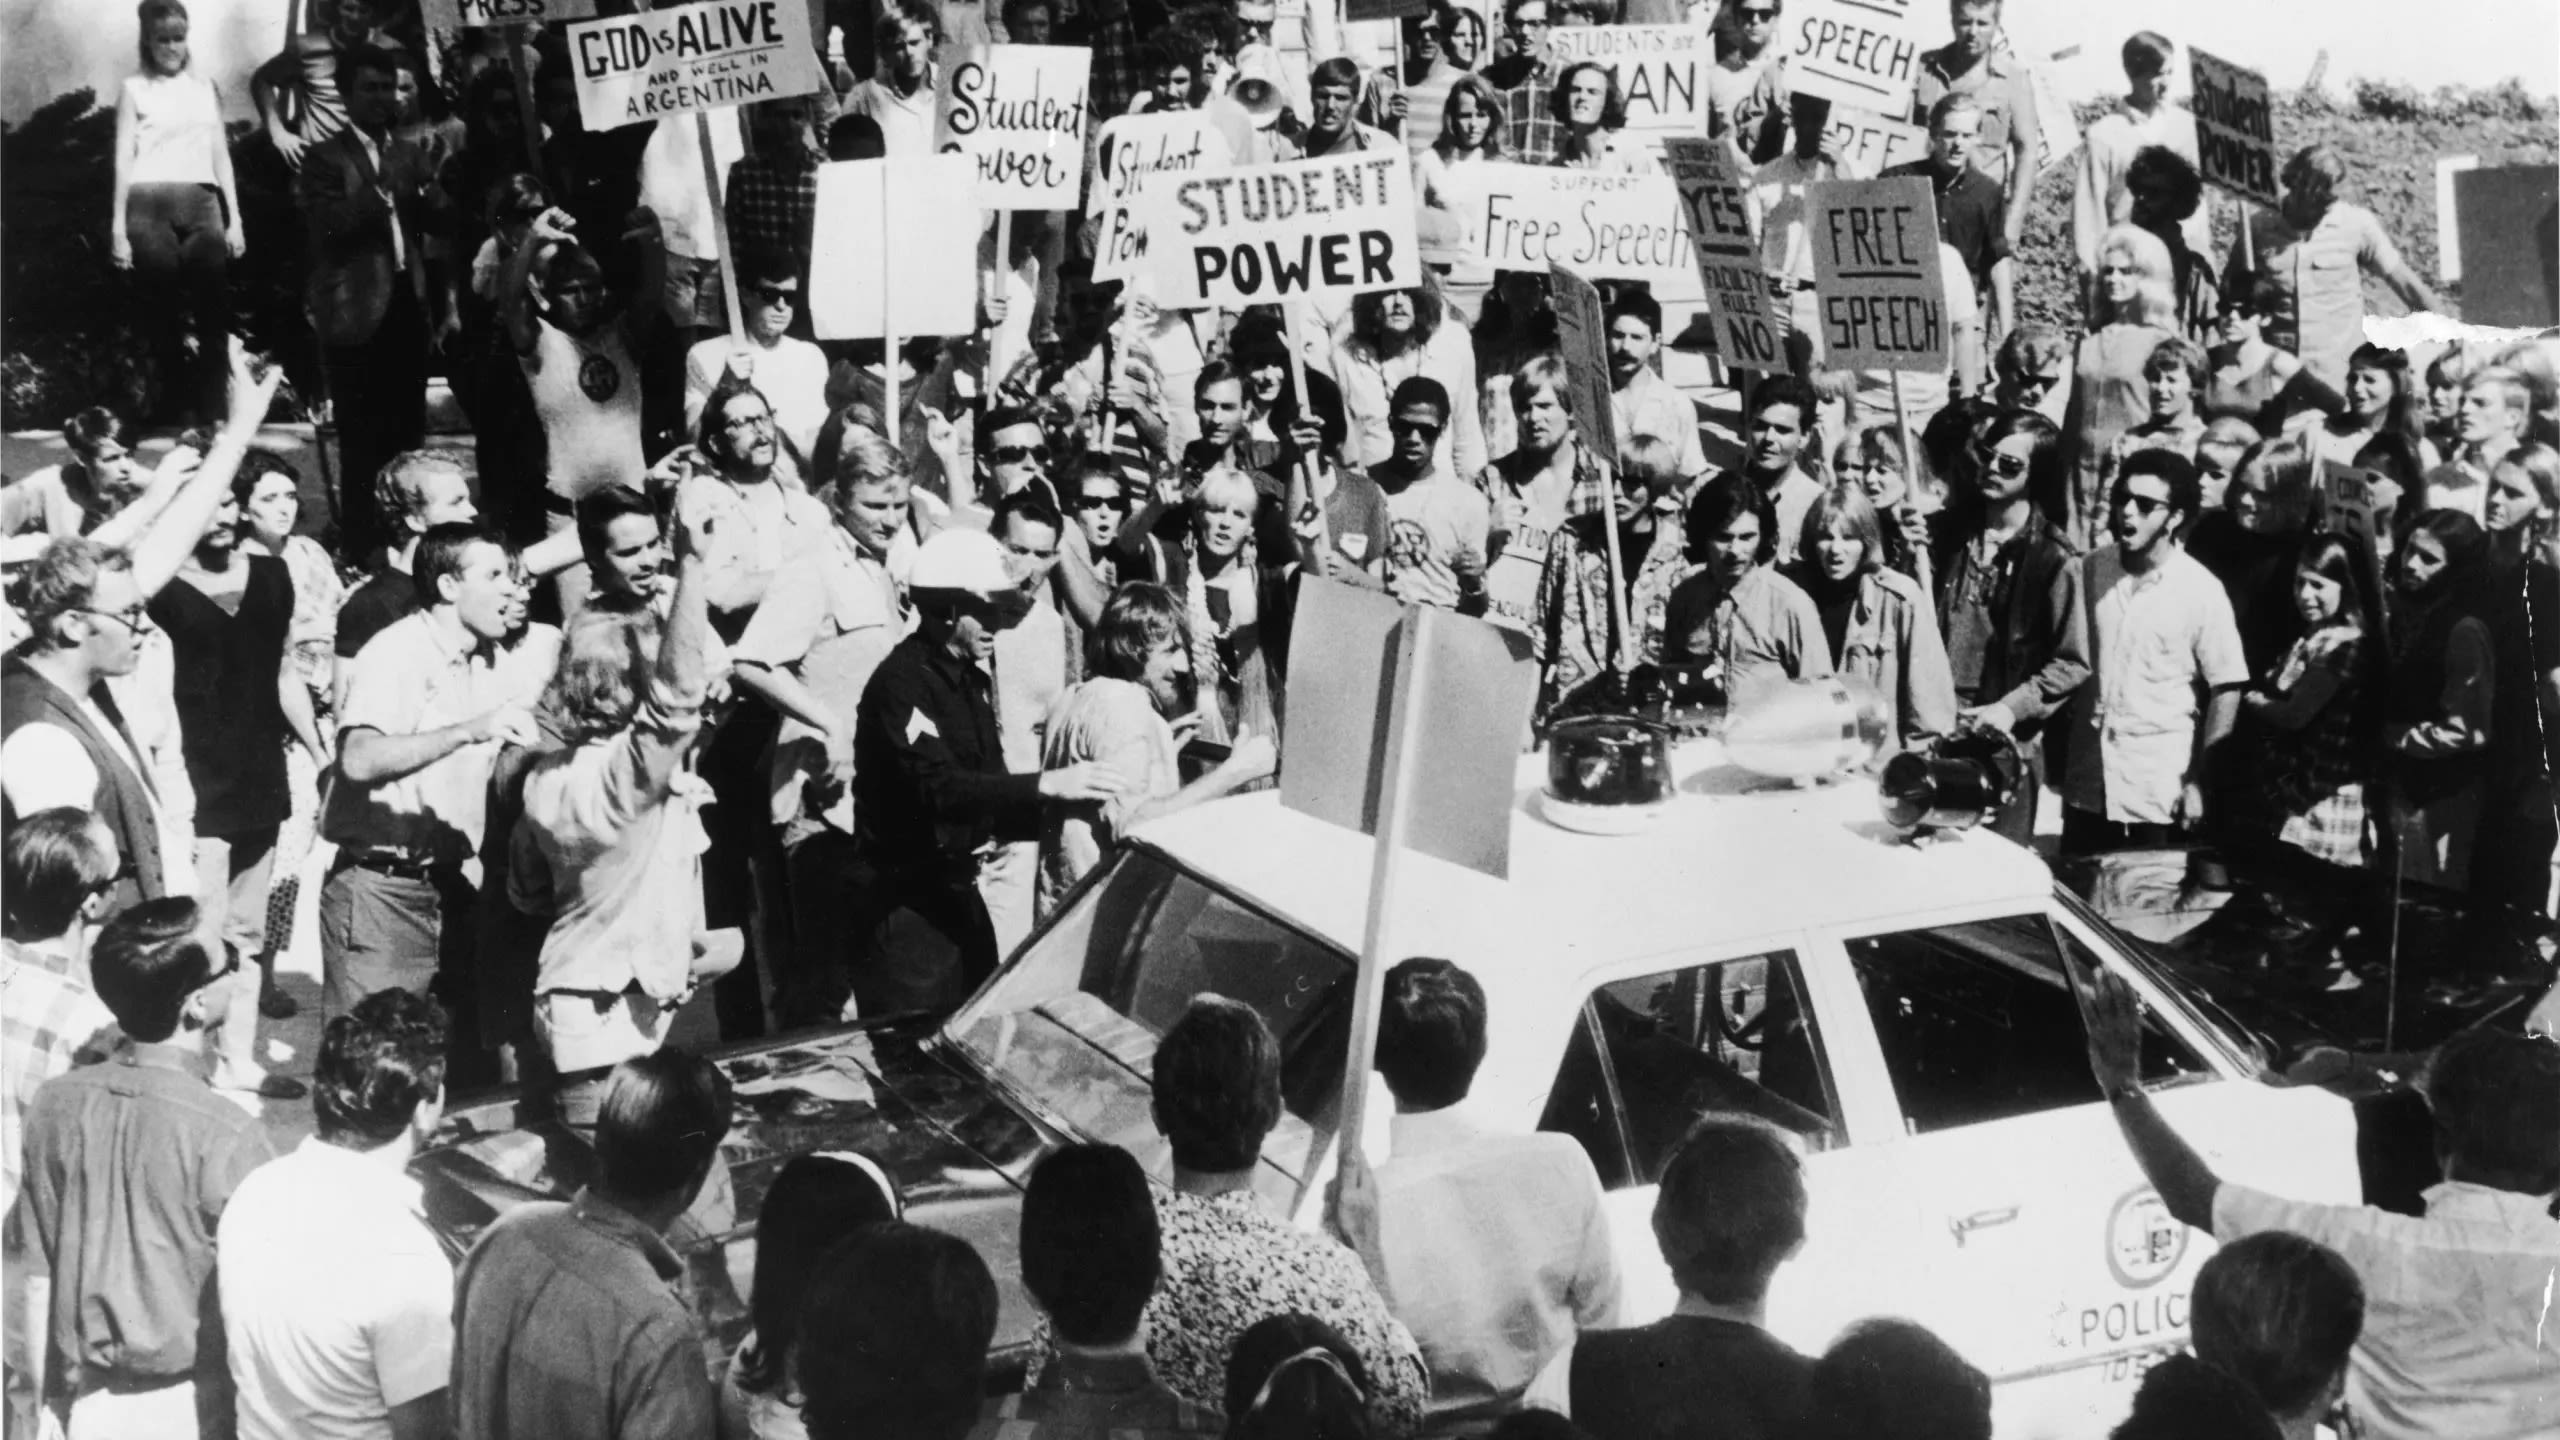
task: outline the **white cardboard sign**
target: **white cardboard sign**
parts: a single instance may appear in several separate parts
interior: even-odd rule
[[[1794,91],[1885,115],[1910,114],[1922,52],[1944,37],[1947,11],[1943,5],[1915,0],[1800,0],[1781,16],[1783,52]]]
[[[1598,63],[1615,73],[1626,108],[1626,130],[1632,134],[1651,131],[1704,134],[1707,111],[1707,74],[1715,62],[1706,27],[1691,25],[1611,25],[1561,28],[1549,32],[1549,53],[1556,72],[1583,59]]]
[[[1834,103],[1824,135],[1838,155],[1845,173],[1876,175],[1894,166],[1926,159],[1929,147],[1928,133],[1923,127],[1862,109]]]
[[[983,216],[975,205],[958,202],[973,180],[976,163],[966,155],[938,154],[825,164],[818,168],[810,299],[813,327],[820,340],[967,334],[976,324],[978,242]]]
[[[1469,169],[1482,188],[1480,208],[1468,228],[1478,243],[1477,257],[1499,269],[1542,270],[1559,263],[1588,279],[1641,280],[1684,287],[1695,273],[1687,222],[1677,187],[1665,173],[1636,174],[1489,162]]]
[[[1943,372],[1949,364],[1950,338],[1932,186],[1927,179],[1913,177],[1888,180],[1814,182],[1808,187],[1806,233],[1814,251],[1818,321],[1827,365],[1837,369]]]
[[[936,79],[936,152],[969,154],[977,169],[971,198],[978,207],[993,210],[1073,210],[1079,202],[1084,165],[1090,49],[1070,46],[997,45],[953,48],[943,52]]]
[[[566,29],[582,120],[590,130],[612,129],[637,122],[813,93],[824,84],[819,57],[810,40],[808,9],[800,0],[703,0],[665,10],[580,23]]]
[[[1233,159],[1224,133],[1199,111],[1115,118],[1101,126],[1093,184],[1087,196],[1088,212],[1099,219],[1092,277],[1098,281],[1126,278],[1144,272],[1147,247],[1140,187],[1162,182],[1164,176],[1227,169]]]
[[[1168,308],[1239,307],[1292,299],[1327,299],[1418,285],[1424,273],[1415,237],[1414,200],[1408,156],[1400,149],[1164,177],[1141,188],[1142,216],[1158,301]]]

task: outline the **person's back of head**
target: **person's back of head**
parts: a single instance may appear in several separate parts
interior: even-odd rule
[[[799,1367],[802,1413],[810,1440],[962,1440],[977,1417],[997,1311],[996,1285],[984,1261],[967,1242],[947,1233],[895,1221],[868,1226],[824,1255],[810,1278],[799,1316],[799,1349],[825,1362]]]
[[[92,987],[128,1037],[147,1044],[168,1041],[190,1022],[198,1030],[215,1018],[198,997],[221,973],[202,937],[200,909],[194,900],[182,896],[143,901],[107,921],[91,950]]]
[[[1154,1119],[1169,1143],[1176,1167],[1202,1174],[1223,1174],[1249,1169],[1257,1162],[1262,1141],[1277,1123],[1282,1109],[1278,1044],[1265,1022],[1251,1007],[1212,993],[1195,996],[1184,1014],[1160,1041],[1152,1063]]]
[[[1370,1440],[1372,1428],[1368,1407],[1370,1379],[1354,1347],[1336,1328],[1301,1312],[1264,1317],[1238,1337],[1230,1354],[1225,1377],[1226,1440]]]
[[[2446,1041],[2429,1063],[2422,1088],[2433,1114],[2436,1149],[2448,1179],[2546,1198],[2560,1190],[2560,1044],[2519,1033],[2475,1028]]]
[[[740,1388],[757,1393],[776,1393],[785,1387],[807,1285],[822,1256],[867,1227],[901,1218],[903,1199],[885,1173],[868,1158],[847,1151],[796,1156],[778,1172],[757,1213],[755,1266],[749,1298],[753,1342],[740,1352]]]
[[[1764,1121],[1741,1115],[1708,1115],[1696,1123],[1665,1166],[1651,1220],[1658,1245],[1680,1291],[1717,1305],[1746,1305],[1761,1302],[1778,1267],[1802,1247],[1808,1198],[1800,1157],[1784,1133]]]
[[[1868,1440],[1889,1435],[1894,1440],[1989,1440],[1993,1432],[1989,1378],[1924,1326],[1904,1319],[1878,1318],[1860,1321],[1845,1331],[1813,1365],[1810,1434],[1818,1440]]]
[[[0,869],[0,905],[5,905],[5,936],[14,942],[29,943],[59,941],[84,921],[94,922],[101,913],[116,881],[119,862],[113,836],[95,814],[76,808],[64,807],[32,813],[18,820],[6,837],[4,869]]]
[[[384,465],[371,482],[384,524],[395,538],[394,543],[426,528],[420,521],[432,497],[431,480],[438,475],[468,476],[471,472],[470,462],[456,450],[431,447],[402,452]]]
[[[1066,1147],[1042,1159],[1025,1186],[1020,1225],[1020,1258],[1023,1283],[1047,1315],[1059,1340],[1093,1348],[1122,1344],[1135,1337],[1161,1274],[1161,1229],[1147,1178],[1133,1156],[1115,1145],[1085,1144]]]
[[[600,1101],[594,1141],[600,1187],[618,1203],[681,1211],[690,1203],[710,1169],[730,1125],[731,1093],[728,1078],[707,1060],[688,1051],[671,1047],[621,1062],[607,1076]]]
[[[2339,1253],[2305,1237],[2280,1230],[2247,1236],[2221,1247],[2197,1272],[2191,1298],[2191,1338],[2195,1356],[2244,1382],[2267,1411],[2280,1419],[2324,1413],[2342,1392],[2350,1353],[2361,1332],[2365,1298],[2360,1280]]]
[[[331,1019],[324,1030],[311,1091],[317,1133],[322,1141],[355,1150],[375,1150],[408,1133],[424,1134],[441,1114],[444,1089],[446,1020],[433,999],[396,986],[368,995],[350,1012]]]
[[[1417,957],[1397,963],[1385,977],[1379,1013],[1375,1064],[1402,1111],[1427,1112],[1455,1105],[1466,1097],[1486,1053],[1487,1000],[1477,979],[1449,960]]]
[[[2242,1380],[2192,1355],[2173,1355],[2146,1371],[2140,1381],[2129,1417],[2112,1431],[2110,1440],[2282,1440],[2279,1426],[2255,1393]]]

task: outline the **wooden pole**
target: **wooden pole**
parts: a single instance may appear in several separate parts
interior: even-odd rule
[[[1621,521],[1617,514],[1618,488],[1614,475],[1615,465],[1604,461],[1598,467],[1601,475],[1604,501],[1603,526],[1610,582],[1611,617],[1618,639],[1613,649],[1616,668],[1622,677],[1631,673],[1635,663],[1636,639],[1631,627],[1627,593],[1628,587],[1619,534]]]
[[[1291,531],[1296,532],[1300,520],[1302,503],[1307,518],[1312,520],[1316,553],[1319,557],[1330,548],[1329,528],[1325,522],[1322,497],[1316,494],[1314,469],[1309,458],[1301,453],[1294,468],[1294,485],[1304,499],[1293,498],[1291,502]],[[1303,355],[1300,308],[1295,302],[1283,305],[1293,401],[1297,416],[1309,422],[1316,422],[1316,413],[1311,402]]]
[[[718,249],[718,267],[722,282],[727,324],[730,335],[742,340],[746,337],[734,252],[727,225],[723,190],[708,113],[697,111],[695,115],[697,138]]]
[[[1011,274],[1010,245],[1012,226],[1012,210],[1007,209],[996,211],[994,283],[998,297],[1006,297],[1008,290],[1007,283]],[[995,382],[1004,372],[1001,348],[1002,325],[991,327],[989,337],[986,391],[992,392]]]
[[[1406,605],[1398,632],[1398,648],[1390,695],[1386,751],[1362,953],[1355,979],[1355,992],[1340,1109],[1338,1174],[1361,1156],[1369,1073],[1373,1067],[1378,1015],[1385,971],[1392,962],[1388,943],[1395,888],[1412,807],[1419,733],[1414,723],[1415,702],[1427,684],[1428,632],[1439,612],[1429,605]]]
[[[542,138],[533,71],[530,61],[531,25],[509,25],[507,44],[530,172],[547,184],[542,155]]]

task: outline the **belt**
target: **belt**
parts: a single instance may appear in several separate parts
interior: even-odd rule
[[[575,517],[575,502],[569,498],[546,489],[543,493],[543,503],[545,511],[549,513]]]
[[[342,852],[334,868],[353,868],[391,876],[420,881],[431,881],[457,867],[439,867],[431,862],[388,852]]]

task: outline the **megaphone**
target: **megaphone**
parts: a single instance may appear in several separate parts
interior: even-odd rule
[[[1880,803],[1886,823],[1906,835],[1971,829],[1992,819],[2019,797],[2028,770],[2019,743],[2009,734],[1987,727],[1971,727],[1895,756],[1885,764],[1879,782]]]

